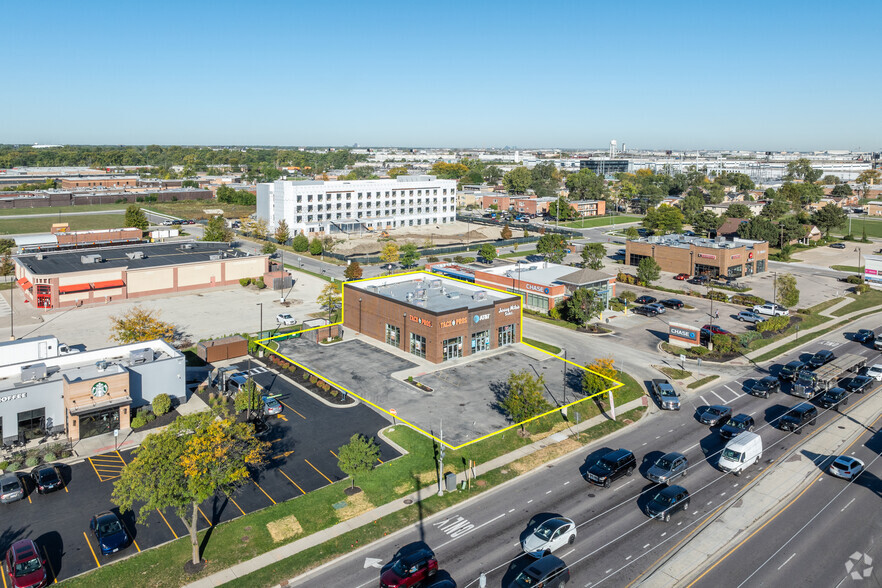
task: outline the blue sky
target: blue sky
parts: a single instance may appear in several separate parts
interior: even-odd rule
[[[16,2],[3,5],[4,32],[0,39],[5,83],[0,95],[0,143],[331,145],[585,147],[605,146],[613,138],[634,148],[881,149],[880,92],[878,29],[882,2],[609,2],[582,1],[312,2],[117,2]]]

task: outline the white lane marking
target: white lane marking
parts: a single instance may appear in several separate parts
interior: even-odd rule
[[[730,387],[728,386],[730,385],[723,385],[723,387],[727,389],[731,392],[736,394],[737,396],[738,394],[738,393]]]
[[[645,549],[651,545],[652,544],[647,544],[643,546],[643,549]]]
[[[559,556],[561,558],[565,557],[571,554],[575,551],[575,549],[571,549],[570,551]]]
[[[612,571],[612,568],[611,568],[605,572],[603,573],[607,574]]]
[[[668,433],[672,433],[675,431],[672,429],[668,431]]]
[[[529,499],[531,500],[527,501],[527,504],[529,504],[533,502],[533,499]]]
[[[722,403],[723,402],[725,405],[726,400],[721,396],[714,391],[711,391],[711,395],[712,394],[718,397]]]
[[[511,509],[507,512],[510,513],[514,512],[514,510],[516,509],[512,508],[514,509]]]
[[[687,452],[695,448],[696,447],[698,447],[700,443],[697,443],[692,446],[691,446],[684,451],[685,452]]]
[[[655,440],[656,438],[656,440],[660,439],[660,436],[656,436]]]
[[[663,532],[661,535],[661,537],[663,537],[667,535],[667,532]]]
[[[705,405],[709,404],[707,400],[702,396],[700,396],[700,397],[702,401]]]
[[[631,559],[632,555],[630,555],[625,558],[626,560],[627,561]]]
[[[550,490],[545,493],[546,495],[551,493],[553,491],[551,490]]]
[[[749,416],[752,416],[757,412],[755,411],[750,413],[749,412]]]
[[[856,500],[854,498],[842,508],[841,511],[842,512]]]
[[[642,446],[646,446],[647,444],[645,441],[642,445]]]
[[[477,526],[473,526],[469,529],[464,532],[454,536],[449,540],[439,545],[436,549],[439,549],[444,546],[456,540],[461,537],[485,526],[505,516],[505,513],[503,513]]]
[[[778,568],[779,572],[793,557],[795,557],[796,554],[794,553],[782,564]]]
[[[565,486],[569,484],[572,481],[566,481],[563,485]]]

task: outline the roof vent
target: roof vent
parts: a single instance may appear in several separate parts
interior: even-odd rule
[[[44,258],[43,254],[41,253],[37,253],[35,257],[36,257],[37,260],[43,260]]]
[[[181,249],[189,250],[194,248],[193,244],[191,243],[185,243],[181,245]]]
[[[476,292],[472,295],[472,299],[478,301],[485,300],[486,298],[486,291],[481,290],[481,291]]]
[[[100,254],[91,254],[87,255],[81,255],[81,264],[89,264],[100,263],[104,260]]]
[[[103,360],[100,360],[94,363],[97,371],[99,372],[103,372],[106,370],[107,366],[107,362]]]
[[[406,301],[410,302],[414,299],[414,295],[412,292],[408,292],[405,297],[406,299]]]
[[[143,259],[146,257],[143,251],[132,251],[134,252],[125,253],[127,257],[132,260],[137,259]]]

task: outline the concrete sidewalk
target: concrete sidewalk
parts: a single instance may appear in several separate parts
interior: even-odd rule
[[[234,581],[252,572],[274,564],[281,560],[375,521],[387,515],[409,507],[424,499],[437,494],[437,487],[433,485],[422,489],[346,521],[307,536],[189,584],[193,588],[208,588]],[[479,476],[506,465],[563,440],[572,435],[590,428],[608,420],[605,416],[599,415],[553,435],[477,466],[476,470]],[[644,396],[615,409],[618,415],[633,409],[647,405],[648,397]],[[464,474],[457,474],[457,484],[464,480]],[[450,508],[462,508],[461,502]],[[329,562],[322,566],[333,564]]]
[[[777,464],[759,475],[756,481],[731,497],[725,508],[717,513],[684,543],[655,563],[647,576],[639,582],[638,586],[665,588],[673,586],[685,586],[702,575],[710,562],[718,562],[776,513],[782,505],[791,500],[822,472],[829,456],[840,453],[864,433],[882,413],[882,395],[878,392],[869,396],[852,410],[836,419],[779,459]],[[806,454],[819,456],[814,460],[807,458]]]

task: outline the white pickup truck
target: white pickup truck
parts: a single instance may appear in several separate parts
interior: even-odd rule
[[[765,303],[767,304],[757,305],[753,307],[752,311],[757,314],[771,316],[786,316],[790,314],[789,310],[780,305],[772,303]]]

